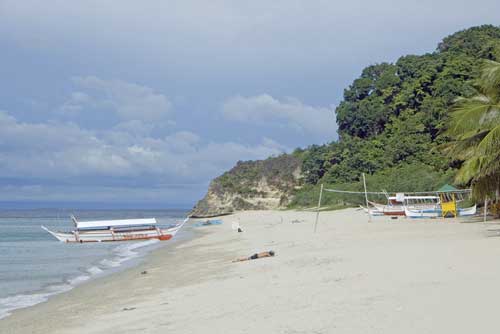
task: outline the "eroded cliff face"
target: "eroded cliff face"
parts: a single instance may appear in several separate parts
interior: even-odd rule
[[[204,198],[197,203],[191,213],[192,217],[206,217],[227,214],[240,210],[250,210],[273,209],[284,207],[289,203],[294,189],[300,185],[301,165],[301,160],[291,155],[283,155],[278,157],[270,158],[265,160],[240,162],[230,170],[212,181]]]

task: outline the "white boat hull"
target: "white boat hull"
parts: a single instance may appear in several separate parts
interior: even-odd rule
[[[406,216],[412,218],[433,218],[437,217],[441,215],[441,211],[436,209],[410,209],[406,207],[405,207],[404,211]]]
[[[410,209],[405,206],[405,216],[412,218],[433,218],[442,216],[442,210],[437,208],[431,209]],[[458,208],[458,216],[462,217],[467,216],[476,215],[476,204],[472,207],[466,208]]]
[[[369,202],[375,209],[383,215],[394,216],[404,216],[405,214],[404,207],[401,205],[386,205],[373,202]]]

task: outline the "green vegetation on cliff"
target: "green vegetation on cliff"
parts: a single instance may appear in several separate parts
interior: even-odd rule
[[[291,206],[311,206],[317,199],[317,184],[323,183],[335,188],[361,190],[360,173],[366,173],[369,188],[375,190],[424,191],[436,188],[445,182],[453,182],[456,171],[463,163],[463,157],[446,155],[438,148],[451,140],[447,131],[450,121],[450,110],[458,97],[469,98],[478,94],[476,83],[485,60],[500,60],[500,28],[488,25],[464,30],[445,38],[434,53],[417,56],[411,55],[402,57],[393,64],[384,63],[370,66],[364,69],[361,74],[344,92],[344,98],[336,110],[340,141],[321,146],[314,145],[304,150],[296,150],[303,160],[304,187],[296,194]],[[333,205],[344,200],[351,204],[363,201],[354,196],[326,195],[325,203]]]

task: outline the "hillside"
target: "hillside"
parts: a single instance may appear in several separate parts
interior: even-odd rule
[[[273,189],[287,189],[261,193],[260,181],[265,173],[268,160],[242,163],[213,181],[205,198],[199,202],[194,211],[214,213],[222,209],[239,210],[245,209],[312,206],[317,200],[317,185],[321,183],[341,189],[361,189],[360,174],[366,172],[369,189],[393,191],[424,191],[436,188],[445,182],[452,182],[454,174],[462,162],[445,154],[438,148],[450,140],[444,134],[448,123],[450,107],[458,96],[468,97],[475,94],[474,82],[484,59],[500,61],[500,28],[488,25],[463,30],[444,38],[434,53],[403,56],[394,63],[382,63],[366,67],[361,74],[344,92],[344,98],[336,109],[339,140],[325,145],[313,145],[305,149],[298,149],[290,155],[284,155],[279,159],[293,159],[295,166],[301,169],[293,173],[288,169],[278,172],[273,180]],[[324,202],[332,206],[358,203],[359,198],[334,195],[327,195]],[[255,200],[261,195],[273,201]],[[282,196],[287,200],[280,200],[277,196]]]
[[[240,162],[229,171],[218,177],[211,182],[207,195],[196,205],[190,215],[197,217],[205,217],[229,213],[239,210],[272,209],[289,205],[292,194],[300,183],[301,167],[301,160],[294,156],[285,154],[278,157],[272,157],[265,160]]]

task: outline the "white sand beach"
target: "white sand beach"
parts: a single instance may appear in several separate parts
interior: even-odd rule
[[[316,213],[289,211],[251,211],[223,217],[224,224],[199,228],[200,236],[176,246],[159,248],[137,267],[84,284],[69,292],[51,298],[48,302],[14,312],[12,316],[0,320],[0,333],[190,333],[441,333],[498,333],[500,326],[497,319],[500,302],[500,226],[498,222],[466,223],[451,219],[447,221],[376,218],[370,223],[361,211],[354,209],[321,213],[317,233],[312,232]],[[232,264],[235,258],[273,249],[277,256]],[[240,220],[244,233],[238,233],[231,229],[231,222]]]

